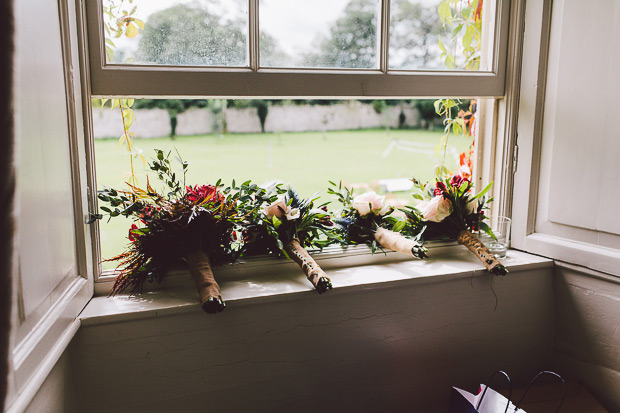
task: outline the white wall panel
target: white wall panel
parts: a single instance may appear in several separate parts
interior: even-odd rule
[[[617,214],[617,208],[620,204],[617,177],[620,173],[620,163],[616,161],[620,151],[620,129],[617,125],[617,106],[613,101],[620,93],[620,78],[617,74],[617,69],[620,65],[620,3],[611,0],[592,2],[573,0],[556,1],[554,9],[547,91],[547,104],[545,110],[543,137],[545,141],[543,157],[549,178],[548,185],[541,187],[541,207],[547,207],[548,221],[581,228],[620,234],[620,220]]]
[[[79,66],[72,64],[71,55],[75,60],[77,35],[75,5],[70,1],[44,0],[24,0],[15,3],[16,49],[14,71],[14,119],[16,130],[17,202],[17,264],[13,308],[15,318],[11,343],[11,391],[6,403],[8,412],[24,411],[65,349],[80,324],[74,319],[92,295],[92,285],[86,278],[88,273],[87,231],[82,223],[85,188],[80,184],[78,159],[85,159],[83,145],[77,141],[84,135],[79,128],[83,125],[81,101],[76,92],[81,94]]]
[[[67,109],[58,6],[55,1],[21,1],[16,3],[18,18],[24,24],[17,24],[18,53],[17,64],[17,130],[19,134],[19,196],[20,200],[19,229],[20,270],[25,276],[21,278],[25,316],[29,315],[45,300],[60,281],[68,275],[75,273],[76,252],[70,154],[69,149]]]
[[[586,2],[575,0],[547,0],[542,3],[528,3],[520,96],[518,127],[519,152],[513,199],[513,247],[603,272],[620,276],[620,219],[617,214],[620,203],[620,185],[616,177],[620,174],[620,164],[617,160],[620,149],[620,129],[616,126],[617,112],[616,98],[620,93],[620,79],[617,74],[620,58],[620,2],[609,0]]]

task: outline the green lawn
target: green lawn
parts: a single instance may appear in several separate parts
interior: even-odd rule
[[[434,150],[442,133],[417,130],[357,130],[351,131],[286,133],[207,135],[171,138],[144,139],[136,140],[134,145],[143,150],[146,159],[150,160],[154,155],[154,148],[169,150],[176,148],[184,159],[190,162],[187,185],[214,183],[219,179],[228,184],[234,179],[239,183],[249,179],[260,184],[267,180],[277,179],[293,184],[302,195],[309,196],[318,191],[325,193],[329,180],[350,184],[361,183],[371,184],[376,180],[388,178],[409,178],[414,176],[423,181],[432,179],[434,167],[439,159]],[[117,140],[108,139],[95,141],[98,188],[105,186],[122,189],[129,170],[129,161],[123,149],[119,149]],[[101,222],[101,248],[103,257],[109,257],[122,251],[127,242],[127,231],[132,221],[119,217],[108,222]],[[471,141],[467,139],[452,138],[451,143],[454,147],[446,158],[446,166],[452,170],[459,164],[456,155],[466,149]],[[393,140],[414,142],[420,150],[405,150],[402,146],[393,148],[384,159],[383,154]],[[139,162],[139,183],[144,186],[146,171]],[[115,263],[104,263],[104,268],[113,268]],[[154,176],[150,176],[151,184],[157,188]]]

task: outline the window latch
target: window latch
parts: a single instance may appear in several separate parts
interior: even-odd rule
[[[519,148],[517,144],[515,144],[513,148],[513,157],[512,155],[513,160],[512,171],[513,175],[516,173],[518,160],[518,156]]]

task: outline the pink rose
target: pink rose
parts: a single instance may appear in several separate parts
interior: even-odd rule
[[[384,204],[384,197],[377,194],[373,191],[364,193],[358,196],[353,199],[353,208],[355,208],[362,217],[372,212],[378,215],[384,215],[389,210],[389,206]]]
[[[416,207],[421,213],[424,220],[435,222],[440,222],[449,216],[452,212],[452,206],[450,201],[441,195],[433,197],[430,201],[424,201],[419,203]]]
[[[270,220],[274,216],[279,219],[281,219],[290,211],[290,207],[285,204],[284,198],[281,194],[273,203],[268,206],[264,208],[263,212]]]

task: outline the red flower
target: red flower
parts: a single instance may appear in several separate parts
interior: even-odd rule
[[[452,177],[450,183],[453,187],[458,188],[462,185],[465,180],[462,175],[456,174],[453,176]]]
[[[225,197],[217,191],[217,187],[210,185],[205,185],[199,186],[195,185],[193,189],[191,186],[186,186],[187,199],[192,202],[204,203],[222,201]]]
[[[133,233],[133,231],[138,229],[138,227],[136,224],[132,224],[131,228],[129,230],[128,237],[131,242],[135,242],[137,240],[137,236],[139,235]]]
[[[436,182],[436,187],[434,190],[434,194],[435,196],[442,195],[446,192],[447,192],[447,189],[444,183],[439,181]]]
[[[160,210],[160,208],[156,208],[150,205],[146,205],[143,209],[141,214],[140,215],[140,220],[143,224],[148,225],[148,221],[152,219],[155,214],[155,212]]]

